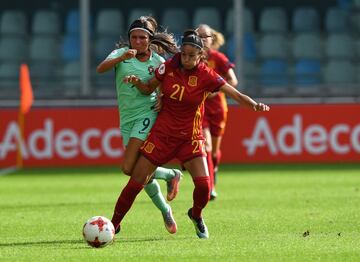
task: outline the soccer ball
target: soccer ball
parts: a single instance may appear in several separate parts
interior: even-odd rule
[[[105,217],[103,216],[95,216],[91,218],[84,224],[83,229],[83,236],[86,242],[91,246],[97,248],[104,247],[112,242],[115,234],[115,230],[113,225],[111,221]]]

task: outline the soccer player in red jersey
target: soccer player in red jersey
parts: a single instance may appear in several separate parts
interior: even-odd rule
[[[210,196],[210,200],[216,199],[217,195],[215,190],[216,176],[221,156],[221,142],[224,134],[227,118],[227,114],[228,110],[227,105],[226,98],[223,92],[218,92],[208,97],[208,98],[205,102],[205,111],[203,123],[203,130],[205,138],[205,146],[207,154],[207,162],[209,170],[211,190]],[[212,28],[205,24],[201,24],[197,29],[198,34],[202,38],[206,55],[206,64],[221,76],[231,85],[235,87],[237,86],[238,82],[237,78],[233,69],[235,67],[224,54],[216,50],[213,45],[220,47],[222,43],[217,43],[214,32],[216,32]]]
[[[204,102],[209,94],[221,90],[238,102],[256,111],[268,111],[269,107],[264,104],[255,102],[254,100],[238,91],[230,85],[219,75],[202,62],[203,50],[203,42],[195,30],[187,30],[182,39],[181,52],[158,67],[155,72],[155,76],[146,83],[141,82],[138,77],[133,75],[125,77],[124,81],[133,84],[144,94],[151,94],[159,85],[163,94],[163,103],[162,108],[149,135],[141,149],[141,154],[136,163],[128,183],[122,191],[117,201],[112,219],[115,228],[119,227],[123,218],[130,208],[139,192],[143,189],[144,185],[151,177],[156,168],[168,162],[173,158],[177,158],[191,175],[195,186],[193,193],[193,206],[188,211],[188,215],[194,224],[197,236],[201,238],[209,238],[209,233],[202,217],[202,211],[209,201],[210,193],[209,178],[204,149],[204,139],[202,129],[202,123],[204,108]]]

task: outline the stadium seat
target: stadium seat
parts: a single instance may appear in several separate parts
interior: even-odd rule
[[[245,33],[243,37],[243,58],[248,61],[255,61],[257,57],[256,46],[256,44],[252,33],[248,32],[250,33]],[[231,36],[230,36],[226,44],[226,53],[230,61],[234,62],[235,60],[235,40],[233,35]]]
[[[74,61],[76,60],[80,60],[80,39],[78,34],[67,34],[69,35],[65,35],[63,40],[62,47],[62,58],[64,62]]]
[[[261,38],[259,42],[259,58],[262,59],[268,59],[272,58],[281,59],[287,59],[288,57],[289,51],[289,47],[285,36],[281,34],[264,34]]]
[[[94,46],[94,55],[95,61],[93,61],[97,64],[104,60],[110,53],[112,51],[115,49],[116,49],[116,41],[117,43],[118,39],[112,37],[108,37],[107,36],[103,37],[100,37],[95,39]]]
[[[66,17],[65,20],[65,33],[70,34],[79,34],[80,32],[80,17],[79,10],[75,9],[73,9],[68,12]]]
[[[52,37],[50,36],[34,35],[31,40],[30,45],[30,49],[29,54],[31,62],[32,61],[50,61],[54,62],[59,61],[60,57],[59,56],[59,46],[57,38]]]
[[[325,30],[329,33],[337,33],[346,32],[350,30],[349,13],[346,11],[342,9],[334,7],[330,7],[326,12],[325,19]]]
[[[23,62],[27,60],[29,51],[27,41],[23,40],[25,39],[21,37],[8,36],[6,37],[4,36],[0,38],[0,61],[4,62],[8,61],[13,62]]]
[[[271,7],[269,8],[264,8],[261,13],[260,16],[260,20],[259,24],[260,30],[263,33],[286,33],[288,29],[287,17],[284,8],[278,7]]]
[[[15,97],[19,96],[19,88],[18,90],[19,82],[19,73],[20,65],[19,63],[9,62],[4,63],[6,62],[0,64],[0,93],[2,97]]]
[[[39,10],[35,12],[32,22],[32,30],[31,30],[33,34],[40,34],[47,35],[58,36],[60,35],[60,31],[61,25],[59,14],[53,11],[49,10]]]
[[[80,92],[81,80],[81,74],[80,70],[81,66],[79,61],[72,61],[64,64],[61,76],[62,76],[62,84],[64,88],[64,95],[67,97],[72,97],[79,96]]]
[[[319,34],[309,33],[299,33],[294,37],[292,45],[292,52],[295,59],[304,59],[302,58],[311,59],[323,59],[324,55],[324,49],[323,42]]]
[[[297,89],[305,87],[308,91],[310,89],[307,87],[315,86],[319,86],[321,83],[321,64],[319,60],[313,59],[301,59],[296,62],[295,67],[295,79],[294,84],[299,88]]]
[[[356,81],[356,66],[352,62],[344,60],[331,60],[325,65],[324,72],[324,82],[328,87],[331,94],[336,94],[340,95],[353,94],[355,89],[354,89]]]
[[[304,32],[319,32],[320,30],[320,20],[319,15],[315,8],[309,7],[297,7],[294,12],[293,16],[292,17],[292,29],[295,33]]]
[[[243,15],[240,17],[243,17],[243,31],[246,33],[250,32],[253,33],[254,31],[255,26],[254,25],[254,18],[253,14],[250,9],[246,8],[245,7]],[[226,16],[225,27],[225,31],[226,35],[232,35],[234,31],[234,11],[233,9],[229,9],[227,12]]]
[[[285,60],[277,59],[267,59],[261,64],[260,71],[260,82],[262,86],[262,93],[265,95],[282,95],[288,93],[288,87],[289,83],[288,74],[288,65]]]
[[[121,11],[117,9],[103,9],[98,12],[96,20],[95,29],[95,34],[97,37],[108,36],[115,36],[118,38],[122,37],[126,37],[126,35],[124,29],[124,18]]]
[[[182,35],[182,34],[185,29],[189,28],[190,24],[189,22],[190,20],[189,16],[186,10],[181,8],[169,8],[164,10],[163,15],[161,22],[161,25],[168,29],[168,31],[175,34],[176,35]]]
[[[59,69],[58,65],[50,61],[32,61],[29,65],[29,69],[32,82],[32,86],[34,91],[34,96],[38,98],[59,98],[63,93],[63,87],[58,83],[61,83],[59,77]]]
[[[143,16],[149,16],[149,15],[156,18],[156,15],[153,9],[149,8],[134,8],[133,10],[132,8],[128,16],[127,23],[128,21],[128,26],[134,21],[140,17]]]
[[[27,25],[28,25],[26,16],[24,12],[23,11],[13,10],[6,10],[2,12],[0,23],[0,34],[3,36],[7,35],[18,36],[23,36],[23,37],[27,35]]]
[[[355,50],[355,42],[349,34],[345,34],[341,33],[342,34],[332,34],[328,35],[327,42],[326,40],[325,52],[328,58],[331,59],[352,59],[354,58]]]
[[[207,24],[211,27],[221,32],[222,30],[221,21],[221,17],[219,12],[217,8],[209,7],[200,7],[196,9],[195,10],[193,17],[193,24],[192,22],[193,27],[197,27],[200,24]]]

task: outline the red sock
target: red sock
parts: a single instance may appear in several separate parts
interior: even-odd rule
[[[120,224],[120,223],[132,205],[135,200],[136,197],[143,188],[144,186],[141,184],[137,182],[132,178],[130,178],[127,184],[122,191],[116,203],[114,213],[111,221],[116,229]]]
[[[212,157],[213,162],[213,166],[215,170],[216,169],[220,161],[222,153],[221,154],[221,150],[218,150],[216,153],[216,155]]]
[[[202,176],[200,177],[195,177],[193,180],[195,187],[194,191],[193,192],[193,201],[192,216],[195,218],[200,218],[201,216],[202,209],[205,207],[209,200],[210,196],[210,189],[209,180],[210,180],[208,176]]]
[[[209,180],[210,186],[210,190],[213,190],[214,188],[214,167],[212,158],[211,153],[212,152],[207,152],[207,157],[206,157],[209,174],[209,176],[210,182]]]

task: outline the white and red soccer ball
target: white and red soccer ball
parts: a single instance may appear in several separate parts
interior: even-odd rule
[[[91,218],[84,224],[83,229],[83,236],[86,242],[91,246],[97,248],[104,247],[112,242],[115,234],[115,230],[113,225],[111,221],[105,217],[103,216],[95,216]]]

